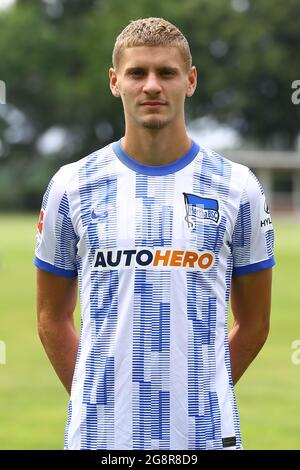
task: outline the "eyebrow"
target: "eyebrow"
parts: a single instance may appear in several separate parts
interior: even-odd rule
[[[158,72],[162,72],[166,71],[174,73],[176,73],[180,70],[179,69],[178,67],[166,66],[161,66],[163,67],[159,67],[156,69]],[[129,74],[132,72],[139,71],[143,71],[147,70],[147,67],[140,66],[136,66],[134,67],[130,67],[125,70],[126,75],[127,74]]]

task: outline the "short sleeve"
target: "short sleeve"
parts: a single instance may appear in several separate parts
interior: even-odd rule
[[[65,186],[65,181],[61,170],[52,178],[44,195],[37,230],[35,256],[34,264],[39,268],[57,275],[68,277],[77,277],[76,257],[78,238],[75,232],[70,215],[70,210],[67,192]]]
[[[274,251],[274,233],[271,216],[266,200],[263,188],[254,174],[249,170],[247,181],[241,197],[239,209],[234,230],[232,241],[233,269],[233,275],[240,275],[255,272],[275,266]]]

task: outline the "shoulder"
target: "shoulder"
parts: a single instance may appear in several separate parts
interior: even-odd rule
[[[202,160],[205,165],[211,167],[212,169],[219,170],[220,173],[224,169],[232,171],[238,174],[247,178],[249,171],[250,171],[248,167],[244,165],[235,162],[215,151],[210,148],[199,145],[199,152],[197,156],[197,160]]]
[[[230,186],[231,191],[243,192],[251,175],[255,178],[250,169],[246,166],[235,162],[208,147],[199,146],[199,152],[196,158],[199,171],[203,174],[207,174],[213,178],[222,181],[223,184]]]
[[[113,160],[114,154],[112,146],[114,144],[108,144],[108,145],[95,151],[75,162],[64,165],[55,173],[50,182],[50,185],[55,187],[56,191],[63,192],[68,192],[68,189],[78,185],[78,181],[83,177],[87,178],[89,175],[91,176],[96,168],[100,168],[105,166]]]

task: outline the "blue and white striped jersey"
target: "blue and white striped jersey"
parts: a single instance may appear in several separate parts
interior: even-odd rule
[[[175,162],[162,166],[145,166],[130,158],[123,150],[120,141],[109,145],[81,160],[62,167],[52,179],[44,196],[37,238],[35,265],[60,276],[79,277],[81,312],[80,344],[73,381],[65,437],[66,449],[242,449],[238,415],[231,374],[227,322],[228,303],[232,275],[243,275],[273,266],[273,227],[262,187],[250,170],[194,143],[188,152]]]

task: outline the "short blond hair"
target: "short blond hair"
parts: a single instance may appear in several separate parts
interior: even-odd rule
[[[141,46],[148,46],[152,47],[163,46],[169,46],[178,48],[184,61],[187,72],[192,67],[192,58],[189,45],[187,39],[178,28],[171,23],[162,18],[149,17],[132,21],[128,24],[118,36],[115,43],[112,56],[112,63],[114,68],[117,69],[121,57],[122,51],[126,48]]]

